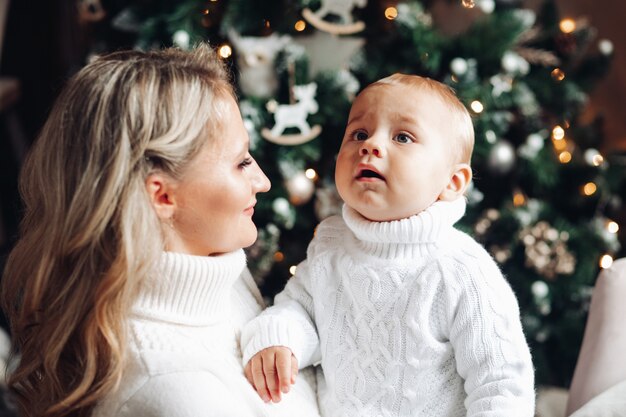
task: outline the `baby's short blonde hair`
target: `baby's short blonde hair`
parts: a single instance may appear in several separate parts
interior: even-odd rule
[[[457,142],[459,146],[455,148],[457,162],[470,164],[474,144],[474,131],[471,117],[466,108],[456,95],[453,89],[444,84],[429,78],[420,76],[395,73],[395,74],[379,80],[366,87],[367,88],[384,85],[395,85],[404,86],[412,88],[424,89],[439,98],[443,104],[447,106],[450,111],[451,125],[455,131],[454,137],[452,139]]]

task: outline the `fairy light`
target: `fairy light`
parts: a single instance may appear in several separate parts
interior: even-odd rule
[[[564,164],[566,164],[570,162],[572,158],[572,157],[571,153],[567,151],[564,151],[559,154],[559,161]]]
[[[481,113],[484,109],[484,107],[480,101],[476,100],[474,101],[472,101],[470,105],[471,109],[476,113]]]
[[[474,0],[462,0],[462,2],[461,2],[463,6],[464,7],[469,9],[474,8],[476,4]]]
[[[524,205],[526,201],[526,199],[523,193],[519,191],[518,191],[514,193],[513,199],[513,203],[515,207],[519,207]]]
[[[553,145],[556,151],[564,151],[567,147],[567,141],[563,139],[559,139],[561,140],[553,140]]]
[[[584,195],[589,196],[593,195],[597,190],[597,188],[596,184],[592,182],[588,182],[582,187],[582,191]]]
[[[563,128],[559,125],[558,125],[554,127],[552,131],[552,137],[557,140],[563,139],[565,135],[565,132]]]
[[[393,20],[398,16],[398,12],[396,8],[392,6],[393,7],[388,7],[386,8],[384,13],[386,18],[389,20]]]
[[[220,46],[218,50],[218,52],[219,56],[225,59],[231,56],[232,54],[232,48],[227,44],[223,44],[225,45]]]
[[[604,269],[610,268],[612,266],[613,262],[613,257],[608,254],[606,254],[602,256],[599,262],[600,267]]]
[[[274,253],[273,257],[276,262],[282,262],[284,259],[284,254],[280,251],[278,251]]]
[[[618,232],[619,230],[619,226],[616,222],[609,220],[606,224],[606,228],[608,232],[614,234]]]
[[[298,20],[295,24],[294,27],[296,31],[300,32],[304,31],[306,27],[306,23],[302,20]]]
[[[559,82],[565,79],[565,75],[564,71],[559,68],[554,68],[552,72],[551,73],[552,78],[556,81]]]
[[[210,12],[210,10],[208,9],[204,9],[202,13],[205,15],[208,15]]]
[[[576,23],[573,19],[569,18],[564,18],[566,19],[561,20],[559,24],[559,27],[562,32],[568,34],[574,32],[576,29]]]
[[[297,266],[296,265],[292,265],[291,267],[290,265],[289,271],[291,275],[295,275],[297,268]]]
[[[317,178],[317,174],[315,170],[311,168],[310,168],[305,171],[305,175],[308,179],[313,180],[314,180]]]
[[[596,154],[592,159],[592,164],[597,167],[603,164],[604,160],[603,156],[599,154]]]
[[[269,29],[270,27],[270,22],[269,20],[265,20],[264,22],[264,26]]]

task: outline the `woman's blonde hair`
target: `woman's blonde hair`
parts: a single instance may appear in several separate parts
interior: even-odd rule
[[[2,282],[2,305],[11,322],[14,352],[21,356],[18,366],[9,376],[9,385],[16,397],[23,416],[85,416],[90,414],[97,401],[117,386],[122,376],[125,354],[126,317],[139,287],[164,248],[160,225],[145,187],[146,177],[156,170],[177,179],[224,117],[224,97],[234,95],[226,72],[209,45],[200,45],[189,53],[174,49],[150,52],[129,51],[113,53],[96,59],[72,78],[58,99],[24,166],[20,179],[20,190],[25,206],[20,238],[8,259]]]

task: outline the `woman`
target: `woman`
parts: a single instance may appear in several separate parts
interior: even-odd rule
[[[318,415],[314,392],[307,380],[293,391],[289,405],[264,405],[244,377],[238,341],[239,328],[259,311],[258,291],[248,275],[239,278],[246,265],[242,248],[252,244],[258,235],[252,219],[257,193],[268,191],[270,183],[248,152],[248,138],[225,70],[207,45],[188,53],[172,49],[159,52],[119,52],[105,56],[86,66],[70,81],[56,103],[24,167],[20,184],[26,210],[20,238],[7,263],[2,285],[2,304],[12,323],[14,350],[22,356],[17,367],[11,374],[8,381],[24,416],[243,416]]]

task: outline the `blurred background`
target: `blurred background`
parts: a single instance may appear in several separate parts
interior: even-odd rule
[[[333,185],[333,167],[352,98],[366,84],[395,72],[413,73],[437,79],[453,87],[475,119],[474,187],[468,194],[469,209],[459,226],[484,244],[500,265],[519,298],[525,332],[532,349],[538,385],[568,387],[582,338],[590,295],[599,270],[625,254],[626,220],[626,119],[622,105],[626,100],[626,48],[623,24],[626,2],[555,0],[357,0],[342,10],[343,1],[287,0],[266,1],[240,0],[0,0],[0,250],[3,260],[16,239],[21,210],[17,187],[18,169],[65,81],[95,55],[124,48],[148,49],[175,46],[185,49],[200,41],[209,41],[232,70],[244,119],[251,137],[252,153],[273,182],[271,193],[261,196],[255,218],[260,230],[258,242],[248,250],[249,265],[268,300],[280,290],[302,259],[317,222],[342,208]],[[290,126],[275,126],[273,114],[278,105],[298,106],[300,118]],[[311,131],[293,126],[305,122]]]

